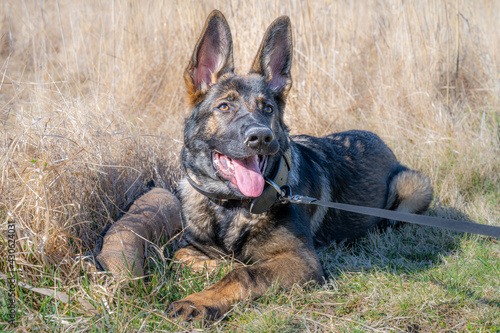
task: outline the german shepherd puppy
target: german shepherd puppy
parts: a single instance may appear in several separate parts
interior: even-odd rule
[[[276,19],[267,30],[248,75],[235,75],[234,70],[231,32],[225,17],[218,11],[213,11],[209,16],[184,75],[192,110],[185,122],[184,141],[181,163],[186,176],[180,183],[183,224],[188,245],[176,252],[175,258],[195,268],[213,267],[222,256],[230,256],[247,265],[236,268],[211,287],[172,303],[168,314],[189,319],[214,319],[224,314],[236,301],[261,296],[274,282],[289,288],[295,283],[323,280],[323,271],[315,249],[334,241],[351,240],[361,236],[382,222],[379,218],[310,205],[284,204],[278,201],[278,192],[265,182],[268,178],[280,186],[286,185],[295,193],[323,200],[417,213],[425,212],[432,198],[432,189],[427,177],[400,164],[393,153],[376,134],[363,131],[349,131],[318,138],[305,135],[289,136],[287,127],[283,121],[287,96],[291,88],[292,38],[290,19],[285,16]]]

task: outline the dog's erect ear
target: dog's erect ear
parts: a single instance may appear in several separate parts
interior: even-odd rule
[[[265,79],[270,88],[279,96],[285,98],[291,86],[292,82],[290,71],[291,69],[293,48],[291,26],[290,19],[286,16],[282,16],[274,21],[267,30],[263,39],[256,57],[254,61],[250,72],[261,74]]]
[[[234,71],[232,44],[232,38],[229,26],[223,14],[219,10],[214,10],[208,17],[201,35],[196,45],[192,56],[184,75],[191,103],[195,104],[198,98],[206,92],[209,86],[217,81],[220,76],[226,73]]]

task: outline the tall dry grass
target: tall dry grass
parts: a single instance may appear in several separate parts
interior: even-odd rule
[[[9,219],[15,220],[17,236],[16,260],[20,279],[35,285],[46,277],[46,267],[54,266],[61,284],[81,277],[82,263],[75,257],[92,248],[99,232],[153,179],[160,186],[174,188],[179,175],[176,159],[182,143],[183,118],[187,115],[182,74],[207,14],[216,7],[226,15],[233,33],[237,71],[243,73],[248,70],[267,25],[279,15],[289,15],[293,23],[294,45],[293,88],[288,101],[286,120],[293,134],[303,133],[318,135],[354,128],[370,130],[380,135],[404,163],[429,175],[436,190],[437,214],[445,214],[441,207],[452,207],[484,223],[499,224],[500,82],[500,4],[495,1],[289,1],[253,2],[179,1],[31,1],[4,0],[0,4],[0,188],[0,230],[5,236]],[[7,251],[2,243],[0,254],[3,258]],[[6,263],[0,262],[2,272]]]

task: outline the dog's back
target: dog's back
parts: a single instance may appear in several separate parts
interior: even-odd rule
[[[413,213],[422,213],[428,208],[433,192],[428,178],[421,173],[407,168],[399,163],[393,153],[376,134],[364,131],[348,131],[319,138],[303,135],[291,137],[293,164],[289,179],[292,192],[321,200],[403,211]],[[301,208],[309,218],[304,219],[310,224],[316,246],[326,246],[332,241],[352,240],[359,237],[381,222],[380,218],[316,206],[301,206]]]

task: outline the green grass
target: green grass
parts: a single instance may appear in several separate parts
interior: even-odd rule
[[[70,288],[64,286],[56,270],[50,267],[44,269],[41,287],[56,288],[80,295],[85,294],[99,310],[99,314],[90,318],[78,304],[64,304],[51,297],[44,297],[18,287],[18,308],[20,313],[27,311],[38,319],[32,323],[20,316],[20,323],[31,326],[34,330],[51,331],[84,330],[89,332],[164,331],[190,330],[268,332],[322,331],[326,330],[345,331],[395,330],[400,331],[418,330],[443,331],[447,330],[497,332],[499,328],[500,308],[500,247],[498,242],[477,236],[470,236],[422,227],[405,225],[382,233],[373,233],[353,244],[333,246],[320,252],[326,275],[324,286],[297,286],[288,291],[277,286],[255,301],[237,304],[224,319],[215,323],[178,323],[166,317],[165,312],[171,302],[203,289],[221,278],[231,269],[226,263],[213,273],[195,273],[185,267],[171,266],[158,255],[152,255],[146,266],[150,274],[146,281],[127,282],[118,285],[107,282],[102,276],[92,283],[83,273],[80,281],[73,281]]]

